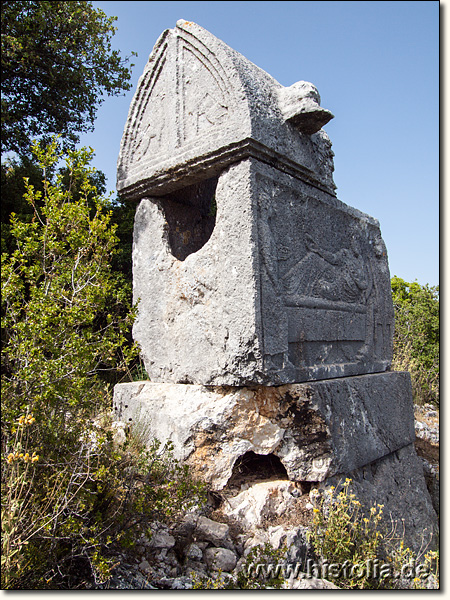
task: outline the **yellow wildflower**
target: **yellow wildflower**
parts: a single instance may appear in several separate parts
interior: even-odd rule
[[[23,415],[18,418],[18,421],[19,425],[29,425],[35,422],[35,418],[30,414],[28,415]]]

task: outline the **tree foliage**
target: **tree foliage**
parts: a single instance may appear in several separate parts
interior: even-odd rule
[[[124,371],[137,350],[128,343],[128,334],[134,315],[130,302],[130,287],[111,267],[111,257],[117,250],[116,226],[111,223],[110,202],[98,194],[92,183],[93,170],[88,166],[92,150],[69,151],[64,172],[52,175],[58,157],[55,141],[48,149],[33,146],[41,171],[42,184],[39,191],[25,178],[25,199],[33,209],[34,219],[22,221],[12,214],[11,235],[16,244],[14,252],[2,254],[2,544],[2,589],[65,589],[105,581],[118,554],[128,548],[133,548],[152,520],[173,520],[180,510],[196,500],[202,491],[190,478],[188,472],[167,453],[162,454],[157,443],[146,451],[138,441],[115,445],[110,425],[111,389],[105,382],[104,373]]]
[[[439,407],[439,341],[440,337],[439,322],[439,288],[427,285],[422,286],[417,282],[409,283],[398,277],[393,277],[391,281],[393,299],[395,312],[394,357],[393,365],[396,370],[405,370],[411,372],[414,397],[418,403],[430,402]]]
[[[85,150],[70,152],[67,161],[67,175],[71,181],[78,181],[77,189],[78,199],[74,199],[72,186],[62,185],[63,175],[58,174],[54,183],[48,178],[48,171],[58,159],[55,142],[46,150],[33,147],[43,171],[43,193],[26,180],[26,201],[34,208],[34,218],[25,223],[12,214],[11,234],[17,243],[13,254],[2,254],[2,336],[4,344],[2,358],[4,405],[3,418],[10,421],[17,410],[34,413],[36,420],[40,414],[46,421],[45,441],[63,447],[65,437],[60,435],[70,411],[73,426],[66,428],[68,438],[72,429],[76,437],[77,413],[83,420],[86,411],[96,405],[102,384],[97,375],[107,370],[116,368],[120,354],[127,350],[126,337],[131,321],[128,289],[121,278],[111,270],[110,261],[116,250],[117,240],[107,200],[97,195],[89,177],[93,170],[86,166],[92,152]]]
[[[33,139],[55,133],[63,135],[66,142],[76,143],[81,132],[92,130],[94,118],[104,95],[115,95],[130,89],[130,69],[127,65],[129,59],[121,57],[119,52],[111,48],[111,40],[116,30],[113,24],[117,17],[108,17],[99,9],[94,9],[91,2],[76,1],[7,0],[2,3],[1,30],[2,98],[1,104],[2,136],[2,151],[27,152]]]
[[[1,186],[2,192],[1,215],[1,252],[11,253],[15,247],[16,242],[10,232],[11,222],[11,214],[14,213],[16,220],[30,223],[35,213],[33,206],[28,202],[24,193],[24,180],[25,176],[36,192],[43,193],[44,189],[41,169],[34,156],[21,155],[20,157],[11,157],[2,162],[1,169]],[[72,199],[78,199],[80,193],[78,179],[68,172],[67,167],[63,166],[58,171],[62,176],[62,183],[66,190],[70,190]],[[95,170],[87,175],[92,188],[96,190],[96,195],[103,195],[106,191],[106,176],[100,171]],[[56,168],[49,167],[47,171],[48,180],[57,173]],[[40,203],[37,198],[37,205],[40,209]]]

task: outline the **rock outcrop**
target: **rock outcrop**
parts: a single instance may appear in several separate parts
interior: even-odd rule
[[[129,424],[140,423],[149,441],[156,438],[163,442],[172,441],[176,458],[188,461],[194,473],[209,483],[212,489],[221,490],[231,477],[237,461],[250,451],[261,456],[273,455],[279,458],[289,478],[295,481],[321,481],[334,474],[347,473],[381,458],[414,442],[414,420],[410,402],[411,393],[409,375],[402,373],[386,373],[274,387],[257,386],[252,388],[218,387],[143,382],[120,384],[115,387],[114,406],[116,418]]]

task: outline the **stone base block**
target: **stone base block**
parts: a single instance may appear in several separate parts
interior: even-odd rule
[[[280,459],[290,479],[296,481],[322,481],[335,474],[347,473],[383,457],[412,443],[415,439],[413,407],[409,373],[390,372],[275,387],[208,387],[199,385],[137,382],[116,385],[114,395],[114,405],[117,419],[135,427],[144,442],[157,438],[163,443],[171,440],[176,457],[190,464],[194,472],[216,490],[223,489],[232,475],[237,460],[250,452],[260,455],[275,455]]]

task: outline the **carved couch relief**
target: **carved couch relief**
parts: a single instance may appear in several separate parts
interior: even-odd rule
[[[369,369],[383,371],[388,367],[391,354],[391,325],[393,317],[390,295],[390,282],[385,250],[376,221],[336,201],[332,205],[319,199],[304,187],[294,181],[289,185],[280,185],[280,176],[272,170],[272,179],[266,176],[256,176],[261,191],[259,195],[259,237],[261,264],[261,295],[263,299],[263,338],[271,341],[264,345],[265,366],[274,372],[286,367],[293,369],[297,381],[362,373]],[[287,331],[287,347],[273,334],[282,327]],[[274,338],[279,340],[278,348],[273,342]]]

